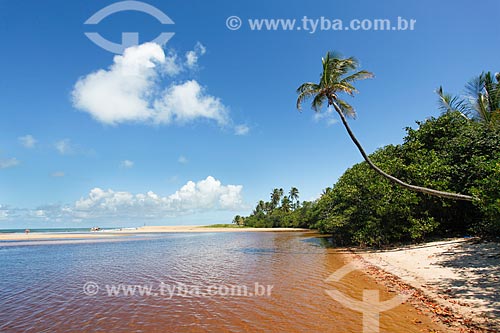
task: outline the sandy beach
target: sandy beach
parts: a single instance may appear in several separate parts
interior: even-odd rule
[[[212,232],[312,232],[308,229],[294,228],[236,228],[213,227],[205,226],[142,226],[144,227],[132,228],[125,228],[121,230],[104,231],[83,233],[54,233],[56,232],[48,233],[10,233],[0,234],[0,241],[8,241],[52,239],[78,239],[101,238],[112,237],[129,236],[134,234],[159,233]]]
[[[424,311],[428,312],[453,327],[467,327],[469,332],[498,332],[500,328],[500,296],[498,292],[500,288],[500,244],[470,239],[461,238],[435,242],[383,251],[352,250],[355,257],[362,262],[367,272],[391,291],[395,293],[414,289],[415,295],[412,303]]]

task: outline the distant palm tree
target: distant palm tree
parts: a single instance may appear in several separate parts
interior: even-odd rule
[[[264,201],[262,200],[260,200],[253,212],[254,215],[259,214],[257,213],[264,212],[266,209],[266,205]]]
[[[474,200],[471,196],[435,190],[423,187],[408,184],[397,178],[383,171],[372,162],[355,136],[347,122],[346,116],[355,117],[355,112],[353,107],[343,100],[338,97],[338,93],[346,93],[353,96],[357,89],[351,84],[355,81],[374,77],[372,73],[364,70],[352,73],[350,73],[358,68],[358,61],[353,57],[343,58],[332,52],[328,52],[322,60],[323,69],[319,83],[308,82],[301,85],[297,90],[298,96],[297,103],[297,107],[300,111],[303,102],[308,99],[312,99],[312,109],[317,112],[321,110],[326,101],[329,108],[333,107],[340,117],[343,124],[352,140],[369,166],[378,173],[389,180],[410,190],[450,199],[469,201]]]
[[[483,73],[469,81],[466,86],[466,94],[464,97],[454,96],[444,93],[441,86],[438,90],[440,108],[444,111],[458,111],[469,120],[469,116],[478,121],[486,123],[495,126],[500,126],[500,72],[494,75],[490,72]]]
[[[290,212],[291,208],[291,204],[290,200],[288,196],[284,196],[281,201],[281,208],[283,212]]]
[[[280,202],[281,198],[283,194],[283,189],[280,189],[276,188],[271,192],[270,196],[271,194],[271,205],[272,209],[273,209],[277,208]]]
[[[265,202],[264,206],[264,210],[266,214],[271,212],[274,208],[272,207],[272,203],[270,202]]]
[[[240,216],[241,215],[236,215],[233,220],[232,223],[237,225],[239,226],[243,226],[244,224],[244,217]]]
[[[294,209],[298,207],[300,203],[299,200],[299,191],[296,187],[292,187],[289,192],[289,197],[292,202],[292,205]]]

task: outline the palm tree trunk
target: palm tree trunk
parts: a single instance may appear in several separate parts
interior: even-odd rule
[[[447,192],[435,190],[423,187],[408,184],[395,177],[388,174],[375,165],[370,159],[359,142],[350,128],[345,117],[343,113],[339,107],[335,102],[331,102],[341,119],[343,124],[352,140],[357,147],[363,157],[370,167],[378,173],[386,178],[392,182],[411,190],[418,192],[449,199],[467,201],[472,201],[474,197],[466,195]]]

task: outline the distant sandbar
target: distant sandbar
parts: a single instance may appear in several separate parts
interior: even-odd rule
[[[21,240],[59,239],[78,239],[116,237],[134,234],[153,233],[157,233],[208,232],[303,232],[310,231],[309,229],[295,228],[256,228],[234,227],[221,227],[199,226],[142,226],[144,227],[132,228],[126,228],[107,231],[103,231],[83,233],[75,233],[63,232],[59,233],[55,232],[45,233],[10,233],[0,234],[0,241]]]

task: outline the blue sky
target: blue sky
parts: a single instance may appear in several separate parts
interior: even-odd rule
[[[499,71],[500,36],[496,22],[500,4],[497,0],[484,0],[480,7],[467,1],[253,1],[145,1],[168,15],[176,24],[164,26],[147,14],[128,11],[109,16],[95,27],[82,24],[99,9],[118,1],[16,1],[0,0],[0,35],[3,45],[0,55],[0,228],[91,226],[129,226],[146,224],[188,224],[229,223],[235,214],[248,214],[259,199],[266,198],[273,187],[299,187],[302,201],[316,198],[323,188],[332,185],[345,169],[362,159],[342,127],[324,119],[318,121],[306,106],[301,114],[295,110],[295,89],[304,81],[317,81],[321,68],[321,57],[329,50],[336,50],[347,56],[357,56],[363,69],[374,71],[376,78],[357,83],[360,93],[354,99],[346,98],[358,110],[358,118],[350,122],[353,129],[369,153],[383,145],[401,143],[405,126],[412,126],[415,121],[438,115],[434,90],[441,84],[449,92],[460,93],[466,81],[484,70]],[[398,16],[417,20],[414,31],[262,31],[251,31],[247,19],[279,18],[300,20],[305,16],[315,19],[389,19],[395,21]],[[139,74],[129,79],[127,65],[113,67],[115,55],[93,44],[83,33],[94,30],[109,40],[120,42],[123,31],[139,31],[141,44],[151,41],[162,31],[174,32],[175,36],[159,48],[141,45],[122,58],[141,61]],[[124,116],[124,110],[138,111],[133,102],[115,95],[117,91],[128,92],[138,89],[136,100],[148,102],[143,113]],[[226,27],[226,19],[233,15],[240,16],[244,25],[234,32]]]

